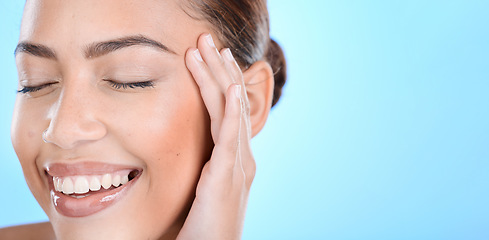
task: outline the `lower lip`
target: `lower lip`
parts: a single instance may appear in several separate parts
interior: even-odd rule
[[[53,189],[52,178],[50,178],[50,191],[51,199],[54,205],[56,210],[61,214],[68,217],[85,217],[94,214],[107,208],[111,206],[123,198],[132,186],[139,178],[141,171],[137,176],[126,184],[112,190],[99,193],[93,193],[85,197],[78,199],[64,194]]]

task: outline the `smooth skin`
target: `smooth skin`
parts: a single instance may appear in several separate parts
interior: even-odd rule
[[[62,33],[69,39],[50,40],[53,32],[29,21],[50,23],[49,18],[69,25],[69,17],[76,19],[77,15],[93,14],[93,6],[88,8],[71,1],[29,1],[23,23],[21,39],[56,47],[61,58],[54,64],[44,62],[52,60],[40,59],[23,53],[16,56],[20,74],[37,64],[46,68],[63,68],[63,81],[48,91],[44,97],[26,99],[21,95],[17,101],[12,134],[13,143],[20,160],[30,189],[50,218],[51,224],[32,225],[32,237],[42,239],[39,233],[44,232],[44,239],[52,239],[54,233],[47,230],[52,225],[58,239],[106,239],[110,237],[120,239],[223,239],[239,239],[241,235],[249,192],[255,173],[255,163],[249,144],[250,139],[259,132],[264,125],[270,109],[273,91],[273,73],[267,62],[259,61],[243,71],[234,60],[230,51],[210,37],[211,28],[205,23],[198,22],[182,13],[178,1],[163,2],[165,8],[156,15],[164,17],[160,21],[174,21],[175,17],[187,26],[185,34],[177,27],[152,31],[153,22],[144,34],[159,40],[181,37],[188,40],[197,32],[194,42],[170,41],[178,56],[162,57],[162,53],[136,47],[115,53],[99,63],[73,56],[69,46],[81,46],[93,41],[94,31],[103,29],[105,34],[120,31],[120,27],[100,25],[96,29],[91,25],[66,28]],[[107,227],[99,228],[103,223],[94,218],[76,220],[63,218],[53,210],[46,192],[46,183],[42,178],[42,164],[51,159],[61,159],[65,156],[72,156],[75,161],[80,153],[96,153],[105,157],[110,156],[103,153],[123,153],[118,156],[136,155],[126,162],[144,167],[147,174],[139,180],[128,198],[97,216],[111,222]],[[168,66],[160,69],[177,72],[182,66],[185,71],[167,74],[172,76],[163,90],[156,85],[154,89],[145,90],[131,95],[125,93],[116,101],[156,101],[155,109],[166,107],[164,113],[160,110],[139,113],[145,118],[158,119],[168,127],[160,127],[156,121],[148,126],[156,126],[147,135],[155,141],[143,141],[153,155],[144,153],[140,154],[129,148],[139,142],[125,143],[124,132],[130,135],[132,141],[146,137],[134,131],[126,132],[127,125],[113,128],[114,124],[104,119],[104,113],[97,111],[97,102],[86,100],[92,98],[112,103],[109,97],[100,99],[101,92],[88,85],[83,85],[80,79],[90,79],[91,74],[96,75],[93,68],[112,62],[117,66],[117,59],[133,58],[140,53],[140,66],[151,68],[151,64],[158,60]],[[125,17],[130,5],[131,17],[139,13],[142,17],[131,19],[124,32],[111,35],[141,34],[145,22],[134,21],[148,15],[146,10],[155,5],[152,1],[113,1],[105,1],[97,9],[110,8],[112,18]],[[17,228],[3,229],[0,233],[3,237],[26,233],[25,226],[21,232]],[[87,30],[87,34],[77,33],[78,39],[69,40],[70,29]],[[41,132],[47,128],[50,145],[41,141]],[[43,11],[49,11],[51,4],[58,7],[56,13],[42,15]],[[46,120],[44,124],[29,122],[31,116]],[[126,115],[134,125],[140,115],[134,116]],[[208,154],[205,142],[215,142]],[[103,14],[95,14],[95,18],[103,22]],[[92,118],[75,119],[81,113]],[[66,75],[75,69],[80,70],[77,75]],[[62,11],[76,6],[77,12]],[[97,149],[101,145],[108,147],[111,151]],[[85,108],[75,104],[85,100]],[[123,228],[113,228],[117,220]],[[194,122],[188,125],[181,125],[185,120]],[[189,147],[189,142],[193,142],[199,148]],[[124,24],[123,19],[118,19],[115,23]],[[184,156],[175,157],[175,150]],[[116,105],[113,114],[119,114]],[[180,51],[183,62],[178,61]],[[158,32],[171,37],[161,37]],[[196,124],[196,128],[186,129]],[[179,141],[183,136],[191,136]],[[174,188],[175,183],[182,188]],[[80,20],[71,23],[79,24]]]

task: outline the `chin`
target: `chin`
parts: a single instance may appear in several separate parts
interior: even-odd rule
[[[193,157],[185,159],[175,159],[165,162],[166,168],[161,165],[154,165],[150,168],[144,164],[127,165],[107,163],[99,161],[76,160],[71,162],[36,161],[36,166],[23,166],[24,172],[29,187],[48,217],[59,240],[72,239],[174,239],[183,225],[193,200],[202,164]]]
[[[177,196],[186,195],[181,192],[168,197],[162,196],[157,192],[149,192],[150,178],[144,169],[127,166],[105,166],[105,173],[92,174],[78,171],[76,176],[73,172],[63,171],[64,165],[52,165],[45,174],[48,179],[50,200],[48,206],[44,206],[47,212],[52,225],[58,239],[160,239],[164,236],[174,238],[183,224],[191,199],[191,191],[187,191],[187,196],[183,198]],[[84,164],[84,166],[97,166],[97,164]],[[77,167],[70,166],[71,171]],[[112,177],[109,185],[108,177]],[[73,189],[70,188],[73,182]],[[108,169],[112,173],[107,173]]]

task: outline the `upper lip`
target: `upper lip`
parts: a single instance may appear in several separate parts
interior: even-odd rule
[[[81,175],[97,175],[101,174],[112,173],[123,170],[142,170],[136,167],[125,165],[112,164],[100,162],[80,162],[78,163],[53,163],[46,165],[45,169],[48,174],[53,177],[59,177]]]

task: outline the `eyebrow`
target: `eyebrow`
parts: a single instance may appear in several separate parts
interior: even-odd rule
[[[155,40],[149,38],[142,35],[138,35],[134,36],[130,36],[102,42],[90,44],[85,50],[85,58],[96,58],[127,47],[138,45],[147,46],[155,48],[171,54],[176,54],[175,52],[163,44]]]
[[[48,47],[40,44],[36,44],[27,42],[20,42],[17,46],[14,52],[15,57],[18,53],[23,53],[23,52],[31,54],[31,55],[49,59],[55,60],[57,59],[55,51]]]
[[[84,52],[85,58],[89,59],[94,58],[100,57],[121,49],[129,47],[138,45],[151,47],[172,54],[176,54],[176,52],[172,50],[165,45],[155,40],[149,38],[142,35],[136,35],[134,36],[129,36],[107,41],[94,43],[90,44],[85,48]],[[52,49],[46,46],[39,44],[32,43],[25,41],[18,44],[14,52],[14,55],[24,52],[32,55],[53,60],[57,60],[56,52]]]

